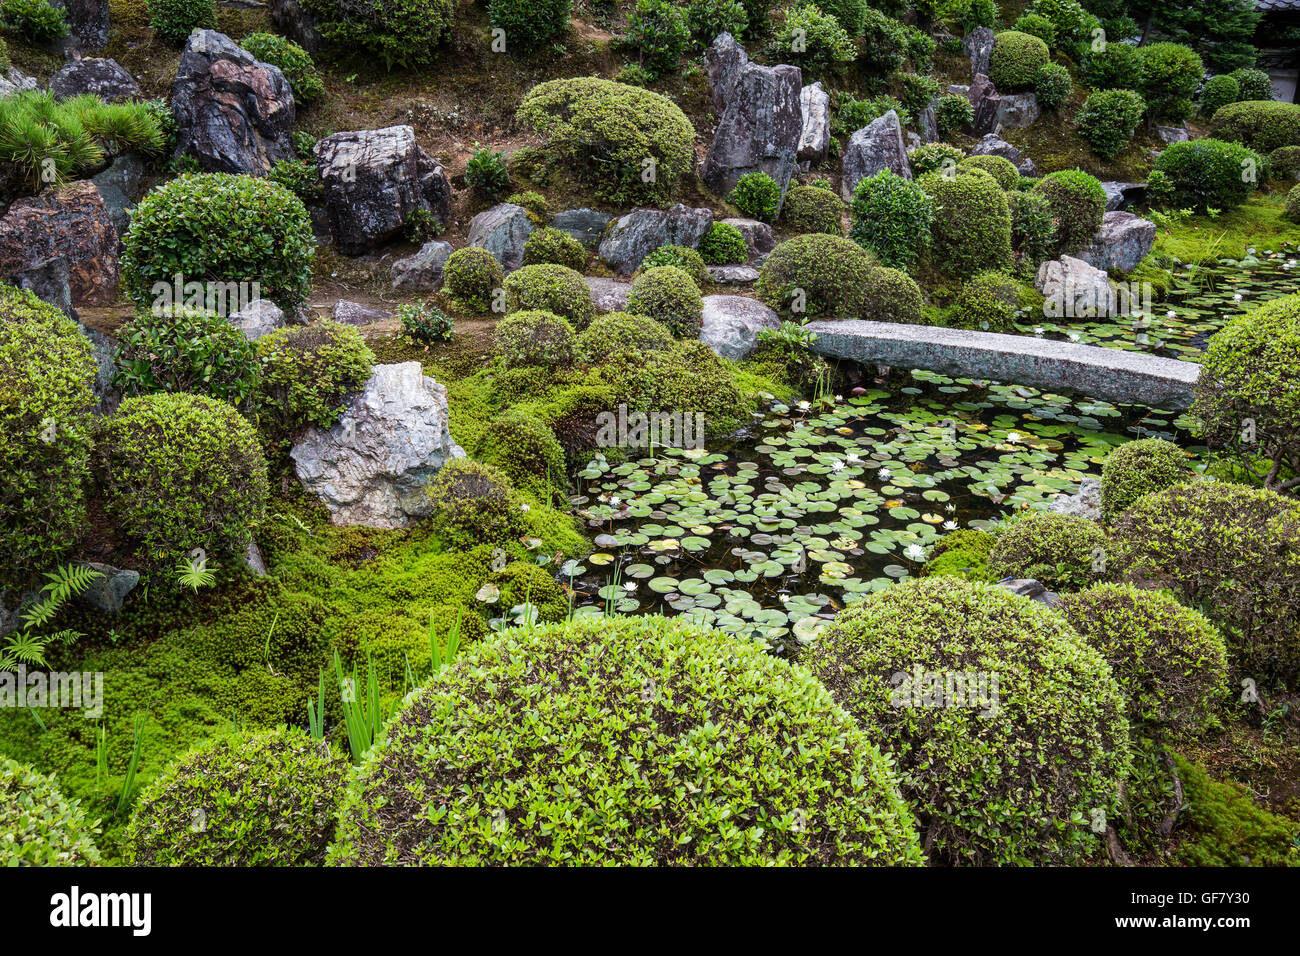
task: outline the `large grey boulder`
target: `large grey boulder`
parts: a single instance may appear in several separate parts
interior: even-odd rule
[[[964,51],[970,59],[972,77],[981,74],[988,74],[990,59],[995,40],[995,34],[991,28],[982,26],[976,28],[962,40],[962,46]]]
[[[175,156],[192,155],[205,171],[265,176],[275,162],[296,157],[290,136],[295,121],[295,104],[289,84],[278,68],[258,61],[228,37],[213,30],[195,30],[189,37],[181,56],[172,91],[172,106],[178,129]]]
[[[509,203],[501,203],[475,216],[471,221],[467,237],[468,245],[485,248],[495,256],[507,273],[519,269],[522,265],[524,243],[535,229],[524,207]]]
[[[91,178],[97,189],[116,230],[120,236],[124,235],[129,225],[134,204],[143,196],[142,182],[144,175],[144,163],[138,154],[132,152],[117,156],[107,168]]]
[[[325,44],[319,32],[319,23],[315,16],[305,10],[299,0],[268,0],[271,18],[278,31],[299,45],[310,54],[317,55],[324,52]]]
[[[613,217],[607,212],[589,208],[579,208],[559,212],[552,218],[551,226],[567,233],[585,246],[593,248],[597,246],[608,224]]]
[[[666,243],[694,248],[712,223],[712,212],[706,208],[689,208],[679,203],[667,209],[637,208],[618,219],[608,230],[598,249],[598,256],[616,272],[628,276],[638,267],[643,257]]]
[[[1033,161],[1023,154],[1021,150],[994,134],[985,134],[981,139],[971,150],[971,155],[989,155],[998,156],[1006,159],[1016,166],[1021,175],[1031,177],[1037,176],[1037,169]]]
[[[1127,203],[1139,201],[1145,196],[1146,184],[1114,181],[1103,181],[1101,184],[1106,194],[1106,211],[1118,210]]]
[[[60,101],[84,94],[94,95],[108,102],[116,102],[141,97],[141,89],[134,77],[114,60],[99,58],[86,58],[69,62],[50,78],[49,90]]]
[[[0,279],[31,269],[55,257],[63,257],[68,265],[71,299],[77,305],[109,305],[117,301],[119,273],[118,256],[119,236],[109,212],[94,183],[87,180],[77,180],[56,188],[47,189],[38,195],[15,200],[0,220]]]
[[[841,188],[843,198],[847,202],[852,200],[853,190],[861,179],[869,177],[886,168],[906,179],[912,179],[912,173],[898,115],[892,109],[852,135],[846,147],[843,160]]]
[[[999,121],[998,117],[1002,99],[987,76],[981,73],[975,76],[967,94],[974,111],[973,128],[974,134],[982,136],[997,131]]]
[[[631,284],[629,281],[623,281],[602,277],[583,277],[589,288],[595,309],[600,312],[626,311],[628,296]]]
[[[1097,478],[1084,478],[1075,494],[1059,496],[1049,504],[1048,510],[1057,513],[1081,517],[1094,521],[1100,521],[1102,515],[1100,497],[1101,481]]]
[[[1111,315],[1115,310],[1115,296],[1106,272],[1078,258],[1063,255],[1058,259],[1041,262],[1035,281],[1035,287],[1045,298],[1044,310],[1046,315],[1055,318],[1088,317],[1102,317]]]
[[[77,319],[77,313],[72,304],[70,273],[67,259],[60,254],[29,265],[12,273],[4,278],[18,288],[30,291],[38,298],[58,308],[70,317]]]
[[[741,69],[750,62],[746,52],[730,33],[725,32],[717,36],[704,55],[705,70],[710,84],[712,100],[715,108],[719,113],[723,112],[727,98],[733,87]]]
[[[1102,226],[1090,244],[1078,253],[1078,258],[1101,270],[1117,270],[1124,273],[1131,272],[1150,251],[1156,238],[1156,227],[1154,223],[1128,212],[1115,210],[1104,213]]]
[[[791,65],[763,66],[748,61],[735,73],[734,80],[722,95],[722,114],[702,167],[701,177],[710,190],[722,197],[728,195],[741,177],[749,173],[762,172],[772,177],[781,189],[781,202],[797,163],[803,124],[801,102],[802,74],[799,68]]]
[[[416,144],[413,128],[407,124],[382,129],[342,132],[321,139],[314,147],[320,170],[330,231],[340,252],[353,256],[385,243],[397,235],[416,211],[427,211],[444,226],[450,217],[451,187],[443,168]]]
[[[140,577],[138,570],[120,569],[110,565],[96,562],[85,562],[84,566],[96,571],[101,575],[76,597],[79,602],[107,614],[118,614],[122,609],[125,598],[137,585]]]
[[[1003,94],[998,99],[996,113],[996,122],[1002,126],[1015,127],[1028,127],[1039,119],[1041,111],[1035,92],[1013,94]]]
[[[797,157],[800,162],[815,163],[820,162],[826,158],[831,138],[830,99],[821,82],[817,81],[802,88],[800,95],[802,129],[798,145]]]
[[[772,251],[775,246],[775,236],[770,225],[754,219],[736,217],[721,219],[722,223],[733,226],[739,230],[746,242],[750,257],[755,258],[763,256]]]
[[[270,300],[257,299],[243,309],[229,316],[229,322],[241,331],[250,341],[254,341],[284,326],[285,318],[283,311]]]
[[[721,357],[738,361],[745,358],[755,349],[759,332],[763,329],[778,329],[781,323],[777,313],[757,300],[737,295],[712,295],[704,297],[701,332],[698,338]]]
[[[392,313],[374,308],[349,300],[340,299],[336,301],[332,311],[333,320],[345,325],[362,326],[391,318]]]
[[[289,453],[302,484],[326,505],[334,524],[392,528],[405,527],[432,512],[424,487],[448,460],[465,456],[450,436],[446,389],[425,374],[418,362],[376,366],[361,392],[351,397],[338,421],[328,431],[312,425]]]
[[[394,261],[391,271],[393,289],[400,291],[436,291],[442,287],[446,262],[453,251],[453,247],[445,241],[433,240],[425,243],[416,254]]]
[[[1164,142],[1168,144],[1187,141],[1190,138],[1187,129],[1183,127],[1157,126],[1156,128],[1157,136]]]
[[[931,100],[924,109],[919,112],[917,119],[917,125],[920,132],[919,138],[922,143],[927,144],[940,141],[937,126],[937,100]]]

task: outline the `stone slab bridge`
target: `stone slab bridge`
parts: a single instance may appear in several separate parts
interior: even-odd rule
[[[1058,392],[1072,392],[1115,403],[1129,403],[1181,411],[1190,407],[1200,364],[1128,351],[1027,336],[968,331],[917,325],[850,319],[812,322],[805,327],[819,336],[810,349],[824,356],[907,369],[922,369],[958,377],[1035,387]]]

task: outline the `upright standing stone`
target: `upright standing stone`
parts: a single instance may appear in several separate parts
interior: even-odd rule
[[[853,190],[861,179],[869,177],[886,168],[907,179],[913,178],[897,112],[892,109],[852,135],[846,148],[843,161],[841,189],[845,202],[852,201]]]
[[[825,159],[830,145],[831,134],[829,94],[823,89],[821,81],[802,87],[800,97],[802,120],[802,128],[797,157],[800,162],[817,163]]]
[[[963,39],[962,47],[964,51],[970,59],[972,76],[988,73],[991,55],[995,40],[995,34],[991,28],[982,26],[975,29]]]

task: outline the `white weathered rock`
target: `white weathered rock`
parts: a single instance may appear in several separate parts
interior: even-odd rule
[[[1090,244],[1078,253],[1078,258],[1101,270],[1116,270],[1126,273],[1131,272],[1150,251],[1156,238],[1156,227],[1154,223],[1125,211],[1114,210],[1104,213],[1102,226]]]
[[[328,431],[312,425],[289,453],[302,484],[323,501],[336,525],[361,525],[384,528],[402,528],[432,512],[424,488],[447,461],[464,456],[464,452],[450,437],[446,389],[424,373],[418,361],[376,366],[361,392],[351,397],[338,421]]]
[[[962,40],[962,46],[964,51],[970,59],[972,76],[988,73],[991,55],[995,42],[995,34],[992,28],[981,26],[976,28]]]
[[[1004,94],[999,97],[996,113],[996,120],[999,125],[1012,127],[1027,127],[1037,121],[1041,114],[1041,110],[1034,92],[1013,94]]]
[[[38,80],[27,75],[15,67],[11,67],[4,74],[0,74],[0,100],[16,94],[29,91],[39,90],[41,86]]]
[[[843,161],[841,190],[844,201],[852,201],[853,191],[859,181],[887,168],[903,178],[912,179],[912,173],[898,115],[892,109],[852,135],[846,147]]]
[[[830,99],[821,82],[817,81],[802,88],[800,95],[800,100],[802,119],[802,130],[799,141],[797,157],[800,162],[819,162],[825,159],[829,148],[831,136],[830,111]]]
[[[1159,138],[1164,142],[1170,144],[1189,140],[1189,132],[1183,127],[1157,126],[1156,131]]]
[[[251,303],[244,309],[229,316],[230,323],[241,330],[249,340],[256,340],[282,327],[286,323],[283,311],[271,301],[259,299]]]
[[[746,242],[751,258],[763,256],[772,251],[775,246],[775,237],[771,226],[758,220],[737,217],[722,219],[722,223],[733,226],[740,231]]]
[[[759,270],[747,265],[729,264],[731,265],[710,265],[706,267],[710,278],[715,284],[735,286],[745,286],[752,285],[757,282],[760,276]]]
[[[361,326],[391,318],[391,313],[375,309],[353,301],[340,299],[336,301],[332,314],[335,322],[356,326]]]
[[[1073,495],[1061,495],[1051,502],[1048,510],[1057,513],[1081,517],[1094,521],[1101,520],[1100,478],[1085,478]]]
[[[1046,261],[1039,265],[1034,287],[1045,297],[1045,313],[1052,317],[1094,317],[1112,315],[1115,309],[1115,297],[1106,272],[1078,258],[1062,255],[1059,259]]]
[[[589,288],[595,309],[600,312],[626,311],[628,294],[632,282],[600,277],[583,277]]]
[[[780,319],[776,312],[755,299],[736,295],[710,295],[703,298],[702,324],[699,339],[721,357],[739,361],[752,353],[757,344],[758,333],[763,329],[776,329],[780,327]]]
[[[475,216],[471,221],[467,237],[468,245],[485,248],[497,258],[506,272],[516,271],[522,265],[524,243],[535,228],[523,207],[510,203],[501,203]]]

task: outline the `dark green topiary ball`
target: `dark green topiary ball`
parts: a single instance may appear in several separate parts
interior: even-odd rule
[[[528,311],[546,311],[565,318],[577,329],[585,328],[595,312],[590,289],[580,274],[566,266],[555,264],[527,265],[508,275],[504,281],[507,312]]]
[[[674,266],[658,266],[642,273],[633,282],[628,292],[627,311],[656,320],[678,337],[693,339],[698,337],[701,328],[703,305],[700,290],[687,273]]]
[[[989,569],[999,578],[1035,579],[1050,589],[1061,591],[1078,590],[1105,579],[1107,561],[1107,543],[1105,535],[1095,523],[1082,517],[1033,510],[1018,517],[1005,527],[989,557]]]
[[[1121,445],[1110,453],[1103,464],[1100,497],[1104,521],[1112,521],[1144,495],[1187,480],[1191,476],[1187,457],[1177,445],[1162,439],[1141,439]]]

